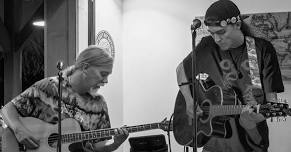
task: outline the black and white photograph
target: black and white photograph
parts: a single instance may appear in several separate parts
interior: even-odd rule
[[[272,0],[0,0],[0,152],[291,152],[291,109],[289,101],[291,94],[291,0]]]

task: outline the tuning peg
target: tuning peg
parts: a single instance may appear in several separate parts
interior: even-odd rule
[[[270,115],[270,113],[265,113],[266,117],[269,117]]]
[[[286,117],[281,118],[283,117],[278,117],[277,120],[279,122],[285,122],[286,121]]]
[[[286,118],[285,116],[282,120],[285,122],[286,122]]]
[[[284,108],[284,104],[280,104],[279,106],[280,108]]]

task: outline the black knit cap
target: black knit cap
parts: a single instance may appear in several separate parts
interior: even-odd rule
[[[219,0],[215,2],[207,9],[205,16],[205,18],[204,22],[206,26],[214,25],[217,26],[226,26],[226,24],[235,23],[238,21],[240,21],[240,12],[238,8],[232,1],[228,0]]]

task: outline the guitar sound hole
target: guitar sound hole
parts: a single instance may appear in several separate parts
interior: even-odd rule
[[[209,115],[209,111],[210,105],[208,102],[205,102],[203,103],[201,108],[203,112],[201,116],[200,114],[200,119],[204,120],[208,119]]]
[[[54,133],[50,135],[48,139],[48,145],[53,148],[57,148],[58,136],[58,134],[56,133]]]

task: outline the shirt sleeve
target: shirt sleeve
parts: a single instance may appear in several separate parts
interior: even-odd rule
[[[34,117],[39,118],[39,116],[44,112],[42,111],[46,109],[43,102],[44,98],[46,99],[50,96],[54,96],[57,94],[56,89],[56,88],[52,83],[52,79],[46,78],[44,79],[39,81],[34,84],[27,89],[11,101],[15,106],[19,114],[24,117]]]
[[[279,93],[284,91],[284,88],[281,74],[280,67],[278,62],[277,55],[275,49],[271,43],[267,41],[264,42],[266,42],[264,48],[265,49],[263,55],[262,54],[263,66],[262,72],[263,76],[263,83],[264,89],[266,93],[270,92],[274,92]]]
[[[36,93],[35,94],[36,90],[34,87],[30,87],[16,97],[11,101],[15,106],[19,114],[23,117],[27,117],[31,116],[31,115],[34,111],[36,106],[35,101],[34,99],[37,98]]]

